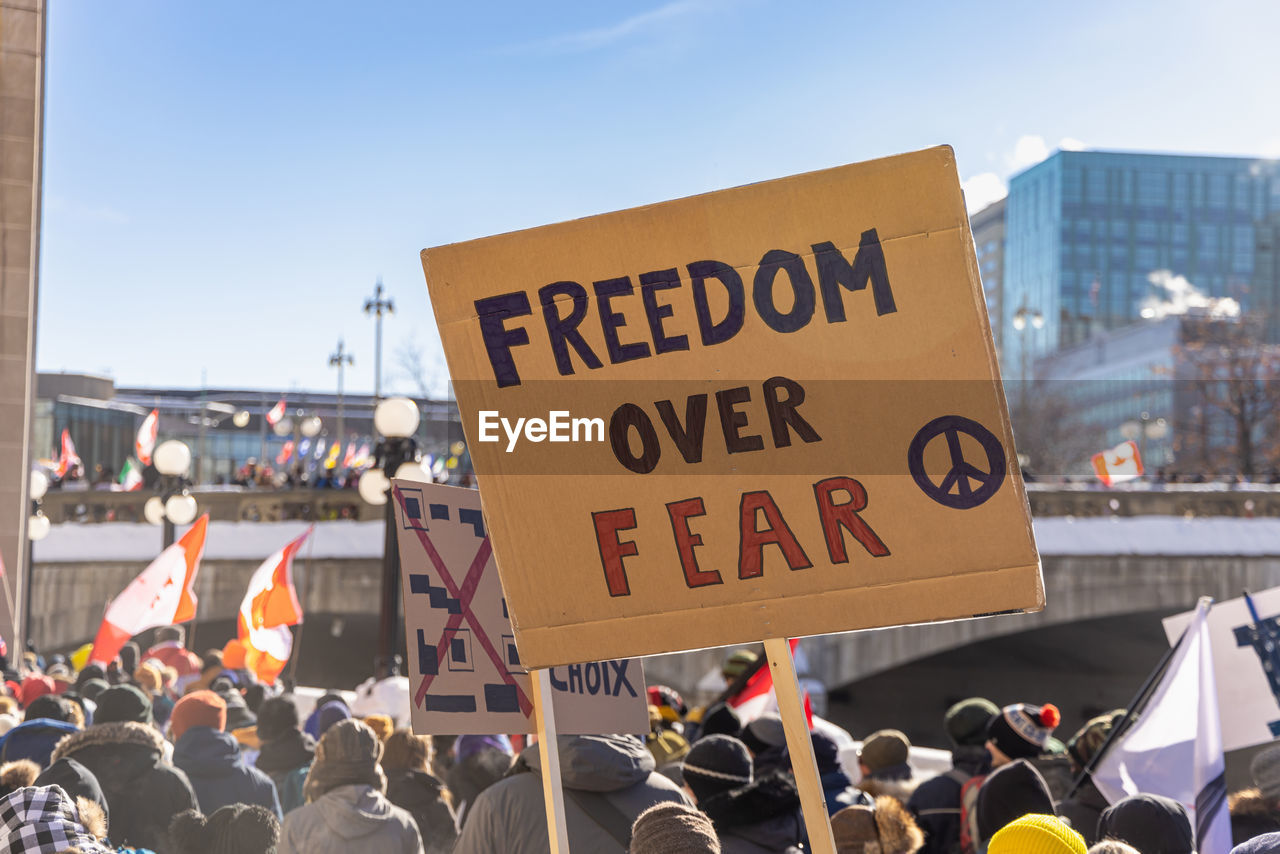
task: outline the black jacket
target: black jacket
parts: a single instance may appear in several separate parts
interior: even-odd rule
[[[426,854],[447,854],[452,850],[457,837],[453,811],[445,797],[444,786],[437,778],[427,772],[406,770],[388,772],[387,796],[391,803],[405,809],[413,815],[422,838]]]
[[[184,772],[162,762],[164,738],[153,727],[135,722],[112,722],[91,726],[60,741],[51,756],[54,762],[63,757],[74,758],[88,769],[99,782],[110,808],[110,837],[113,843],[161,851],[169,851],[168,827],[173,817],[182,810],[199,808],[194,791]]]
[[[990,755],[984,747],[969,747],[953,750],[953,770],[919,783],[906,804],[925,836],[925,844],[919,854],[953,854],[960,851],[961,792],[964,782],[973,777],[988,773],[990,769]]]
[[[296,729],[290,729],[281,738],[262,742],[260,750],[254,764],[260,770],[266,773],[279,786],[284,777],[296,769],[309,766],[314,760],[315,742],[312,737]]]
[[[719,794],[699,802],[698,806],[712,821],[719,836],[724,854],[784,854],[795,851],[808,840],[800,810],[800,800],[794,784],[782,774],[772,774],[758,778],[748,785]]]
[[[1110,805],[1091,780],[1086,780],[1072,797],[1059,803],[1057,807],[1058,815],[1069,821],[1072,827],[1083,836],[1087,845],[1092,846],[1100,840],[1097,832],[1100,816]]]

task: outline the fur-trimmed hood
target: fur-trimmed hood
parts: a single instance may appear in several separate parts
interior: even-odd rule
[[[887,796],[895,798],[905,805],[921,782],[918,778],[913,777],[905,780],[891,780],[869,779],[865,778],[857,783],[858,787],[873,799],[883,796]]]
[[[1232,816],[1266,817],[1280,819],[1280,805],[1266,802],[1258,788],[1241,790],[1228,796],[1228,803],[1229,811]]]
[[[164,755],[164,738],[159,732],[149,725],[132,722],[112,722],[93,725],[82,731],[70,734],[59,741],[53,752],[51,760],[56,762],[60,758],[67,757],[89,748],[108,746],[130,746],[146,750],[154,750],[157,759]]]

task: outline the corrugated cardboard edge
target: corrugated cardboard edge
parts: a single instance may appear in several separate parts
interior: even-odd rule
[[[956,620],[1001,613],[1036,612],[1046,607],[1039,560],[1034,564],[857,589],[826,591],[801,596],[717,606],[717,618],[729,618],[737,628],[735,636],[726,636],[719,626],[708,628],[699,618],[700,608],[628,617],[628,637],[644,636],[642,646],[618,637],[616,619],[521,630],[515,627],[522,663],[529,668],[557,666],[584,660],[649,655],[752,642],[780,635],[765,610],[777,619],[807,626],[806,636]],[[917,608],[921,601],[934,602],[934,610],[922,615],[901,613],[904,591]]]

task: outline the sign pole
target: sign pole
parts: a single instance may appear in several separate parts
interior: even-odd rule
[[[836,848],[818,772],[789,642],[783,637],[763,641],[772,675],[785,735],[800,796],[802,809],[812,850],[818,854],[836,854]]]
[[[568,854],[569,850],[565,815],[564,800],[558,753],[557,734],[554,717],[549,669],[537,669],[530,672],[535,684],[533,694],[544,794],[550,849],[557,854]]]

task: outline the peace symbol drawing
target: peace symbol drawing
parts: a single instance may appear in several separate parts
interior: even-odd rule
[[[957,509],[971,509],[984,503],[998,491],[1006,476],[1006,462],[1003,448],[995,435],[981,424],[959,415],[947,415],[932,420],[915,435],[908,450],[908,465],[915,482],[928,497],[945,506]],[[950,467],[940,483],[935,483],[925,470],[924,457],[928,445],[939,437],[944,437],[950,457]],[[984,468],[966,459],[960,436],[963,432],[976,440],[985,452],[987,459]]]

